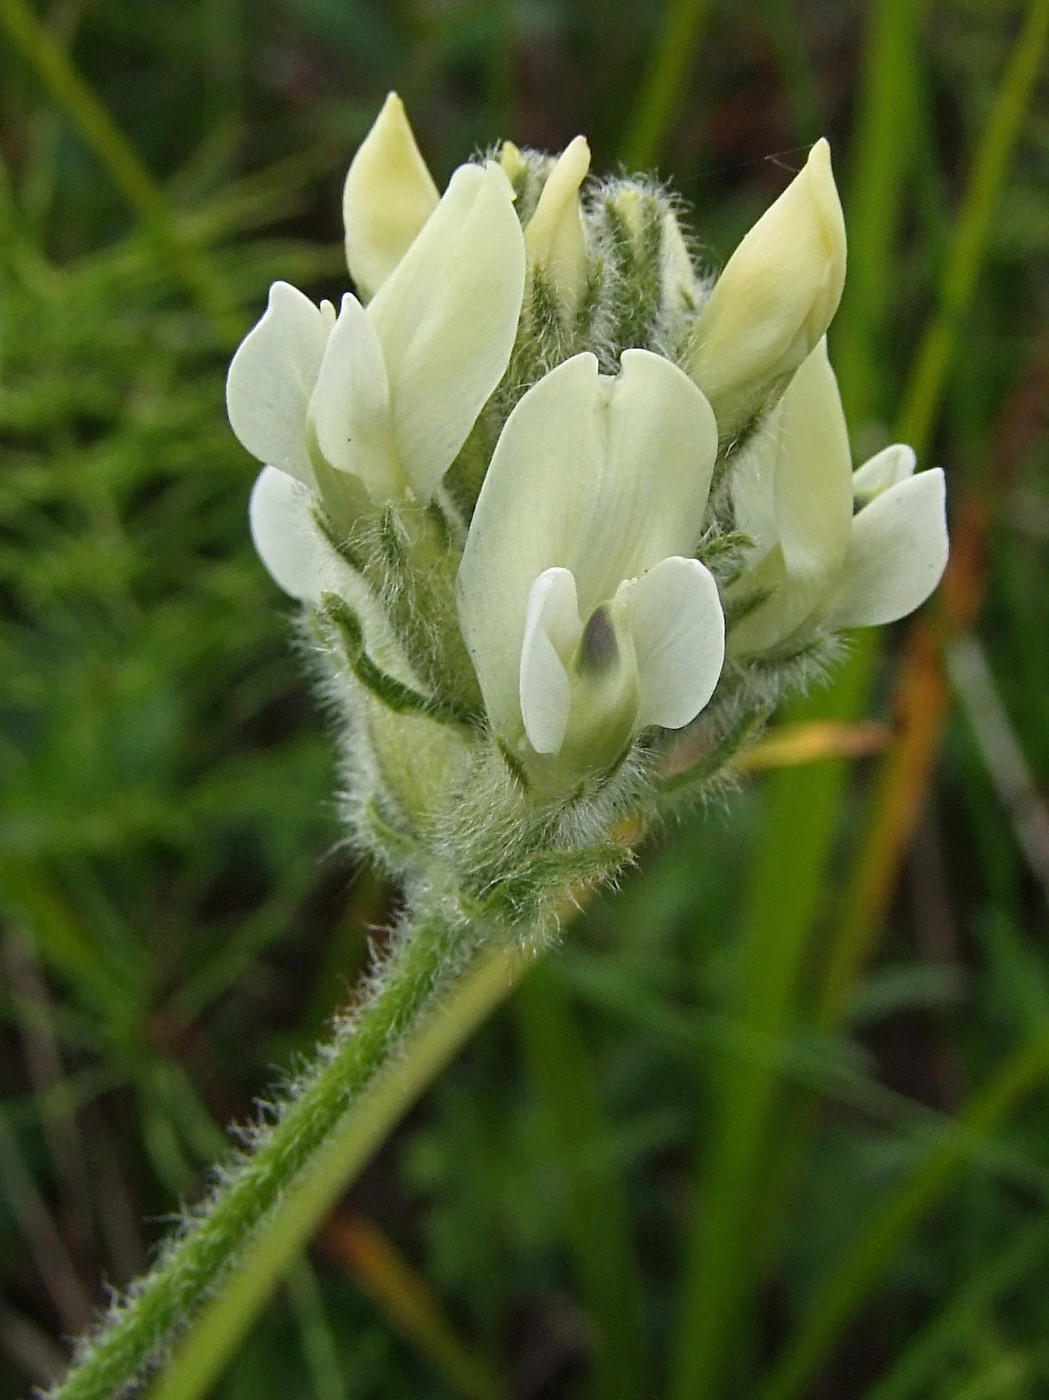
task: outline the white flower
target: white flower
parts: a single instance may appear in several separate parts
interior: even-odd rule
[[[689,370],[714,407],[722,439],[729,437],[782,388],[826,331],[840,301],[845,276],[846,242],[843,215],[832,172],[828,142],[820,140],[811,150],[805,167],[742,240],[718,279],[695,327]]]
[[[343,190],[343,211],[347,265],[362,301],[368,302],[399,263],[439,202],[438,191],[417,145],[400,98],[392,91],[351,163]]]
[[[729,633],[729,652],[739,658],[810,637],[817,630],[884,624],[910,613],[928,597],[941,577],[948,555],[944,476],[940,468],[914,475],[915,453],[901,443],[886,449],[852,473],[844,413],[823,340],[798,371],[749,453],[736,469],[732,488],[737,527],[756,541],[750,566],[730,591],[731,602],[755,601]],[[865,502],[854,515],[854,500]]]
[[[525,275],[524,243],[508,180],[496,164],[461,166],[423,228],[367,306],[347,293],[337,318],[329,302],[318,307],[286,282],[273,285],[266,313],[238,349],[228,372],[227,401],[230,422],[243,445],[264,463],[292,477],[326,502],[334,517],[357,514],[368,501],[377,504],[406,499],[429,501],[463,444],[483,406],[506,369],[516,333]],[[268,492],[279,489],[265,473],[253,498],[255,510],[270,510]],[[256,539],[268,541],[273,531],[255,526]],[[286,588],[286,571],[270,570]]]
[[[459,573],[459,615],[493,727],[508,748],[527,761],[532,754],[559,756],[565,765],[595,768],[618,759],[633,736],[651,724],[675,729],[688,723],[708,702],[722,668],[725,626],[714,580],[693,555],[700,536],[718,440],[713,414],[703,395],[682,371],[650,351],[625,351],[619,376],[601,376],[595,356],[582,353],[556,367],[523,396],[504,427],[477,503]]]

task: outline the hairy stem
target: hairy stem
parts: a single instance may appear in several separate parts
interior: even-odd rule
[[[490,945],[479,930],[438,911],[403,924],[371,995],[287,1098],[273,1122],[262,1130],[252,1151],[229,1171],[208,1200],[166,1250],[156,1267],[110,1315],[64,1380],[51,1393],[51,1400],[113,1400],[150,1372],[189,1323],[192,1336],[172,1367],[165,1367],[163,1395],[181,1371],[180,1400],[199,1393],[215,1375],[285,1267],[398,1116],[494,1004],[508,991],[523,960],[504,938]],[[200,1326],[195,1325],[204,1303],[213,1298]]]

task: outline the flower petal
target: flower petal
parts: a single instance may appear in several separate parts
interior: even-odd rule
[[[228,416],[235,435],[252,455],[312,487],[315,482],[307,445],[307,407],[316,381],[335,312],[326,302],[321,309],[290,284],[278,281],[271,287],[266,312],[238,348],[229,367],[226,392]]]
[[[893,444],[872,457],[853,473],[853,497],[873,497],[913,475],[916,467],[916,456],[912,448],[905,444]]]
[[[748,550],[748,561],[752,565],[763,559],[779,540],[775,508],[775,481],[780,414],[778,405],[743,451],[731,474],[731,492],[734,527],[754,541],[753,551]]]
[[[394,443],[387,372],[379,339],[366,311],[355,297],[347,293],[326,348],[311,403],[313,426],[322,455],[333,468],[355,475],[364,485],[371,499],[379,504],[403,496],[405,484]]]
[[[438,192],[419,150],[399,96],[390,92],[379,115],[351,163],[342,195],[348,269],[363,301],[369,301],[401,260],[439,202]]]
[[[536,579],[529,593],[519,671],[520,705],[525,731],[532,746],[538,753],[555,754],[560,750],[566,734],[571,703],[571,688],[566,662],[577,645],[583,630],[578,608],[575,580],[569,570],[561,568],[548,569]]]
[[[832,174],[828,143],[822,139],[812,148],[805,167],[743,239],[720,275],[696,325],[690,371],[713,404],[722,436],[729,437],[751,417],[803,361],[827,329],[840,299],[845,276],[846,244],[842,210]]]
[[[640,688],[640,706],[636,724],[639,729],[651,725],[677,729],[687,724],[706,706],[714,691],[723,665],[725,646],[725,622],[715,581],[707,569],[694,558],[672,557],[662,560],[640,578],[623,583],[616,597],[627,613],[633,637]]]
[[[729,606],[743,604],[743,612],[730,628],[727,645],[728,654],[735,660],[772,650],[786,641],[809,621],[825,601],[835,581],[818,574],[790,576],[786,570],[781,548],[777,544],[753,569],[749,570],[727,590],[726,599]]]
[[[252,490],[249,508],[250,529],[255,547],[268,572],[281,589],[291,597],[316,603],[329,584],[326,556],[327,546],[317,530],[312,517],[312,494],[304,485],[274,467],[266,466],[259,475]]]
[[[693,553],[700,535],[716,446],[716,429],[709,406],[690,380],[668,361],[641,349],[625,352],[617,379],[600,376],[595,356],[581,353],[556,367],[525,394],[509,417],[497,445],[475,509],[459,573],[459,618],[495,727],[511,726],[518,706],[518,676],[528,599],[536,577],[552,567],[570,569],[575,577],[581,613],[588,617],[599,604],[612,598],[621,580],[636,577],[668,555]]]
[[[877,625],[892,622],[910,613],[929,597],[943,573],[949,553],[945,511],[945,483],[942,469],[934,469],[900,481],[878,496],[854,518],[850,543],[839,587],[824,613],[828,625],[837,628]]]
[[[852,469],[847,429],[836,380],[828,359],[825,338],[821,340],[796,373],[782,399],[775,427],[777,446],[774,491],[777,530],[788,575],[808,578],[818,574],[829,578],[837,573],[848,546],[852,517]]]
[[[699,283],[690,249],[675,213],[667,213],[663,219],[662,259],[663,263],[662,276],[666,304],[674,308],[694,312],[701,300]]]
[[[506,369],[516,334],[525,277],[524,243],[509,181],[496,164],[465,166],[456,171],[440,204],[367,309],[382,345],[389,376],[392,414],[397,448],[409,484],[420,498],[429,500],[468,435],[480,411]]]
[[[568,567],[573,543],[585,513],[602,446],[595,410],[602,400],[595,357],[590,354],[573,357],[549,373],[523,396],[504,425],[476,505],[459,570],[458,601],[461,628],[476,669],[489,716],[498,732],[509,734],[520,724],[519,674],[528,602],[535,579],[552,567]]]
[[[846,425],[835,378],[827,357],[823,338],[795,374],[785,394],[761,428],[740,465],[732,487],[737,526],[756,539],[753,565],[732,584],[729,597],[737,602],[764,595],[763,600],[746,612],[732,628],[728,649],[733,657],[771,649],[791,635],[818,609],[838,579],[849,544],[852,526],[853,482]]]
[[[710,405],[685,374],[664,358],[639,348],[623,352],[620,374],[614,378],[601,376],[591,411],[595,413],[602,449],[591,468],[592,476],[568,565],[575,572],[583,614],[612,596],[622,579],[637,577],[667,556],[692,554],[700,538],[717,448],[717,429]],[[558,511],[556,495],[550,509]]]

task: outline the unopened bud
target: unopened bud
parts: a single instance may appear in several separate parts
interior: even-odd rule
[[[351,163],[344,187],[343,202],[346,253],[349,270],[363,301],[368,302],[398,264],[436,206],[440,197],[417,145],[400,98],[394,93],[390,93],[379,115]]]
[[[589,170],[590,150],[584,137],[578,136],[568,146],[555,163],[547,179],[534,212],[525,229],[525,244],[531,265],[540,270],[556,293],[574,310],[582,293],[586,280],[587,250],[579,199],[579,190]],[[507,156],[504,147],[504,169]]]
[[[824,334],[838,306],[845,277],[846,246],[843,216],[833,177],[828,143],[823,139],[814,145],[804,168],[740,243],[718,280],[696,326],[689,370],[713,405],[723,441],[776,399]]]

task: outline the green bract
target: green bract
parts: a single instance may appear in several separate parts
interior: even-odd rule
[[[556,159],[506,143],[488,159],[460,166],[439,198],[398,99],[392,94],[349,169],[344,196],[347,260],[358,293],[318,307],[283,282],[230,365],[229,419],[244,445],[266,464],[251,499],[252,533],[278,585],[303,603],[342,733],[349,818],[359,839],[407,877],[438,861],[461,891],[514,890],[531,901],[554,854],[559,889],[573,876],[570,858],[604,841],[623,808],[659,810],[662,773],[673,769],[675,791],[705,784],[781,694],[825,660],[837,629],[890,621],[917,607],[935,587],[947,559],[943,473],[917,474],[909,448],[892,446],[855,472],[824,337],[841,297],[846,262],[844,225],[825,141],[712,281],[696,268],[674,204],[655,183],[628,179],[589,183],[590,149],[580,136]]]

